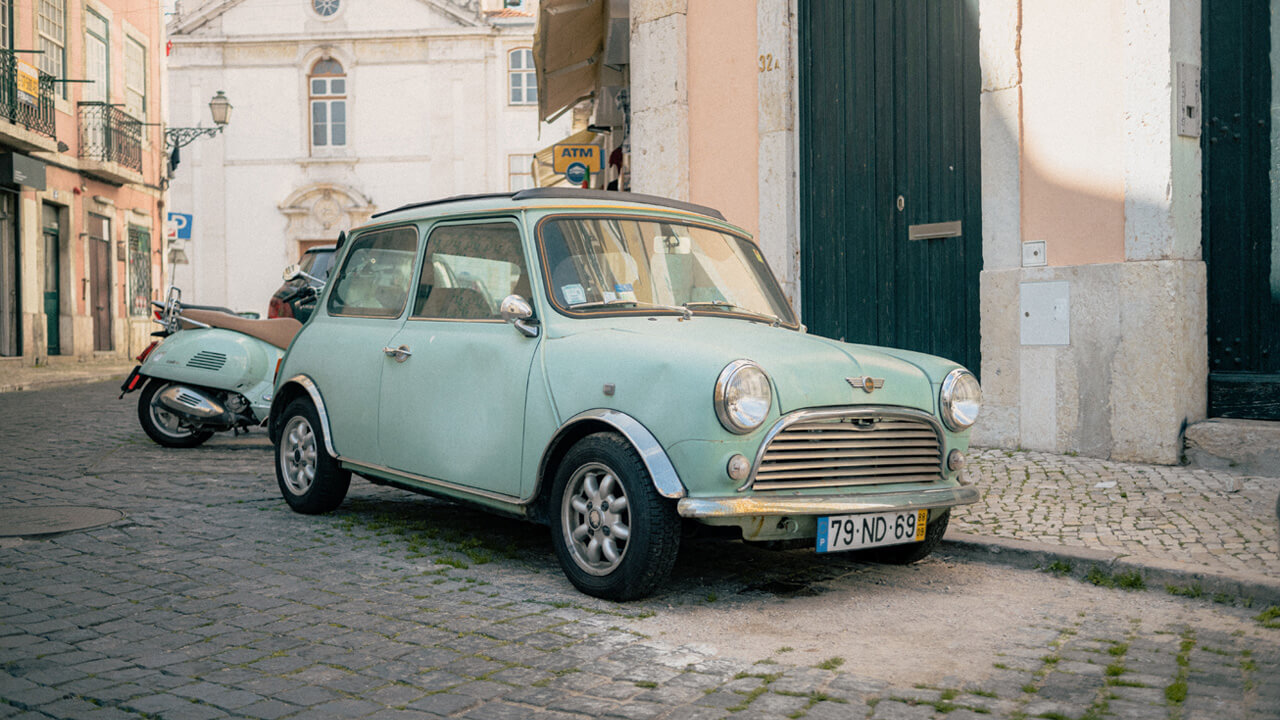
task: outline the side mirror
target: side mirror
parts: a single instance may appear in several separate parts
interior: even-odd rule
[[[504,321],[512,325],[522,334],[527,337],[536,337],[539,331],[536,325],[536,320],[532,320],[533,310],[528,301],[518,294],[512,294],[505,297],[500,304],[500,313]]]
[[[341,249],[345,243],[347,239],[347,234],[345,230],[339,232],[339,234],[336,243],[335,251]]]

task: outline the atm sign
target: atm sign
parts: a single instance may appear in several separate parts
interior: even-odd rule
[[[602,171],[602,155],[600,146],[591,144],[556,144],[554,148],[554,164],[553,169],[555,173],[565,173],[573,163],[582,163],[591,173],[598,173]]]

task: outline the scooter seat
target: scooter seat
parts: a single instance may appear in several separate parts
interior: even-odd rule
[[[302,327],[302,323],[292,318],[250,319],[222,312],[190,309],[184,308],[181,312],[183,318],[210,326],[239,332],[261,340],[282,349],[286,349],[293,338]],[[197,326],[188,323],[182,323],[186,330]]]

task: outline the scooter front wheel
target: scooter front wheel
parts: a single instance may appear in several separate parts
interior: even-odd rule
[[[173,448],[191,448],[201,445],[215,433],[209,430],[197,430],[182,424],[177,416],[155,402],[156,395],[173,384],[157,379],[150,379],[140,394],[138,405],[138,418],[143,429],[152,440],[163,446]]]

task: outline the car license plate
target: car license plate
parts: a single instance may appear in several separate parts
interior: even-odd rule
[[[928,510],[913,511],[837,516],[823,516],[818,518],[816,551],[820,553],[844,551],[924,541],[928,515]]]

